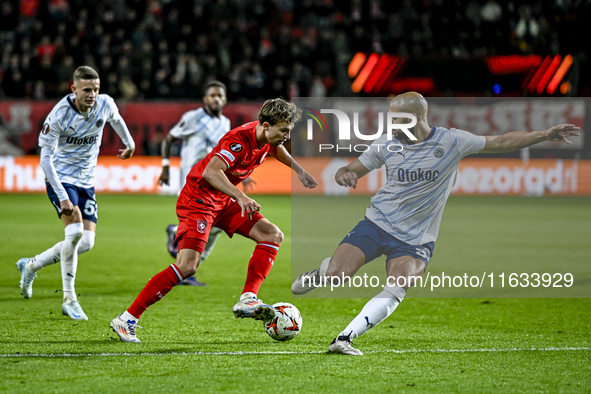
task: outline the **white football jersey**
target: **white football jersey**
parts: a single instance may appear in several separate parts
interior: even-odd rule
[[[394,237],[411,245],[418,245],[436,241],[445,204],[455,182],[459,161],[467,155],[477,153],[485,147],[486,137],[453,128],[449,129],[433,127],[428,138],[421,143],[406,145],[395,139],[388,141],[385,135],[376,140],[369,150],[363,153],[358,159],[369,171],[380,168],[385,163],[386,169],[387,181],[371,200],[366,212],[366,217]],[[403,145],[403,150],[399,153],[400,147],[395,144]]]
[[[74,105],[75,94],[71,93],[58,102],[47,117],[39,136],[39,147],[54,150],[53,163],[60,182],[86,188],[94,187],[96,165],[104,127],[106,122],[114,123],[122,120],[114,100],[106,94],[98,94],[94,105],[85,116]]]
[[[185,186],[186,177],[195,163],[207,156],[217,144],[222,137],[230,130],[230,120],[226,117],[220,114],[220,117],[211,117],[202,107],[185,113],[177,125],[176,125],[169,131],[172,136],[183,140],[181,151],[181,188]]]

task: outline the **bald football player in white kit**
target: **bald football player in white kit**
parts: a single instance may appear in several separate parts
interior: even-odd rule
[[[388,111],[414,114],[418,120],[416,126],[410,129],[417,141],[413,141],[400,130],[390,142],[385,135],[377,139],[369,149],[348,165],[339,169],[334,178],[340,186],[355,188],[359,179],[373,170],[386,166],[387,182],[371,200],[364,219],[343,239],[332,257],[324,260],[319,268],[301,275],[292,284],[292,294],[304,294],[321,285],[321,277],[353,276],[364,264],[386,254],[386,269],[389,280],[382,292],[372,298],[349,324],[330,344],[328,351],[348,355],[362,355],[361,351],[353,347],[352,341],[386,319],[397,307],[404,298],[409,287],[413,285],[410,278],[421,276],[425,271],[433,252],[445,204],[455,182],[459,161],[468,154],[510,152],[544,141],[560,141],[571,144],[567,137],[580,135],[574,131],[580,129],[571,124],[561,124],[544,131],[512,132],[496,136],[480,136],[454,128],[431,127],[427,121],[428,103],[419,93],[408,92],[392,98]],[[394,118],[394,124],[408,123],[408,118]],[[404,149],[386,149],[389,144],[401,145]]]
[[[187,175],[195,164],[206,156],[217,145],[219,141],[231,128],[231,121],[221,113],[227,101],[226,92],[226,85],[219,81],[211,81],[205,87],[203,101],[204,107],[189,111],[182,115],[181,119],[170,131],[162,142],[161,149],[163,169],[159,179],[159,185],[169,185],[170,179],[170,164],[171,146],[175,141],[182,140],[180,178],[180,190],[184,187]],[[201,263],[207,259],[223,231],[213,226],[210,232],[208,240],[201,258]],[[177,247],[174,243],[176,237],[177,225],[172,224],[167,227],[168,240],[167,245],[168,252],[176,259]],[[194,275],[182,281],[180,285],[203,286],[207,285],[197,280]],[[246,190],[253,181],[249,178],[242,183]]]
[[[47,117],[39,136],[39,146],[41,147],[40,164],[45,174],[47,193],[65,227],[65,239],[47,250],[32,258],[21,258],[16,264],[21,274],[20,288],[23,295],[27,299],[32,297],[32,285],[38,270],[46,266],[61,261],[63,292],[62,313],[74,320],[88,320],[77,299],[75,288],[78,255],[91,250],[94,245],[98,212],[94,189],[95,173],[104,126],[108,121],[122,140],[126,148],[119,151],[118,157],[125,160],[133,155],[135,148],[134,142],[124,121],[120,115],[114,100],[106,94],[99,94],[100,80],[98,73],[90,66],[81,66],[75,70],[73,77],[72,93],[60,100]]]

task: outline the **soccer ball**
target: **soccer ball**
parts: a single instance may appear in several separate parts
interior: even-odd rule
[[[301,314],[295,306],[289,303],[284,302],[280,302],[273,305],[275,312],[275,317],[271,320],[264,323],[266,333],[273,339],[279,341],[286,341],[295,338],[301,330],[302,324],[302,319]]]

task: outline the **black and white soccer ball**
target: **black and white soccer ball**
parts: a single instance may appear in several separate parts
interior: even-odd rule
[[[275,312],[275,317],[271,320],[264,323],[266,333],[273,339],[279,341],[287,341],[293,339],[300,333],[302,326],[302,317],[300,311],[292,304],[284,302],[280,302],[273,305]]]

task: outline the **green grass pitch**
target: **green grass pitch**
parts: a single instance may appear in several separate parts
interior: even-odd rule
[[[291,277],[291,221],[289,196],[256,196],[264,215],[283,229],[286,238],[276,262],[259,295],[265,302],[293,302],[303,314],[303,331],[291,342],[276,342],[267,337],[260,322],[234,319],[231,310],[243,287],[247,264],[255,243],[238,236],[231,241],[224,235],[210,257],[198,271],[198,278],[209,284],[203,288],[178,287],[143,314],[138,332],[141,344],[122,344],[108,326],[111,319],[128,307],[149,278],[174,261],[165,250],[165,226],[175,221],[175,197],[99,195],[99,225],[94,249],[80,257],[76,287],[89,322],[74,322],[61,315],[61,282],[58,264],[42,269],[34,283],[33,299],[25,300],[18,289],[19,274],[14,265],[18,258],[39,253],[63,238],[63,228],[45,195],[0,195],[0,392],[74,392],[78,393],[141,392],[352,392],[591,392],[591,303],[589,299],[444,298],[407,298],[392,316],[355,342],[365,355],[357,358],[325,353],[330,342],[360,310],[368,299],[291,299],[289,288]],[[532,262],[563,254],[584,266],[591,262],[591,199],[582,198],[534,198],[450,197],[443,219],[438,244],[430,269],[457,255],[470,235],[471,259],[502,257],[504,263],[519,265],[526,255]],[[478,231],[491,223],[494,235],[501,219],[507,229],[518,229],[524,240],[517,249],[510,236],[490,238],[490,233]],[[540,214],[552,217],[551,223],[539,219]],[[508,247],[523,253],[505,253]]]

